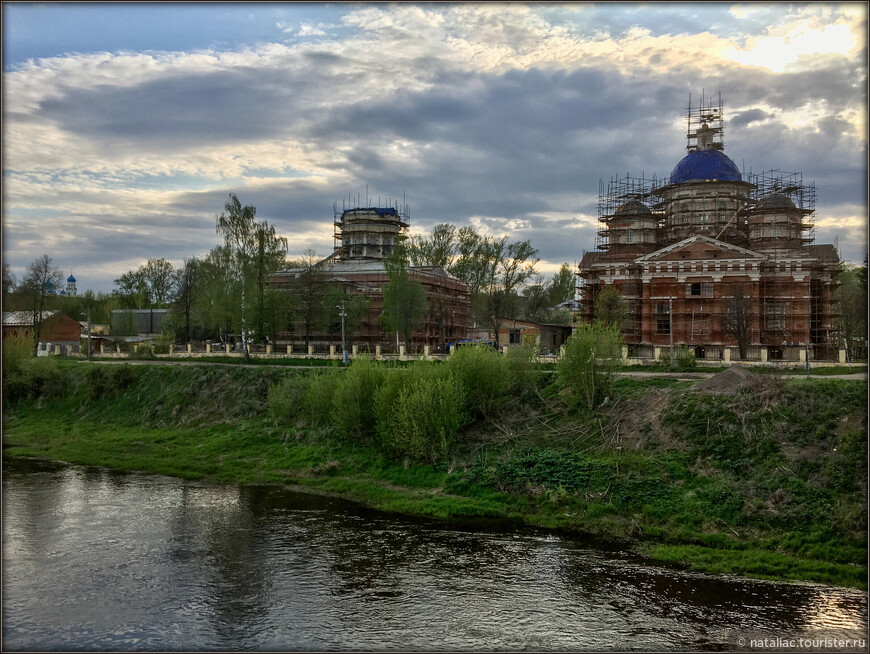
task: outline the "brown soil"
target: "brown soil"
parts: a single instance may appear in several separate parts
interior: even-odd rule
[[[754,385],[758,382],[761,376],[738,364],[734,364],[728,368],[706,379],[696,382],[691,388],[709,393],[735,394],[746,387]]]

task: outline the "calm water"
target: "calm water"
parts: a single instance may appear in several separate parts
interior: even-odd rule
[[[819,586],[716,579],[647,566],[632,557],[585,546],[582,542],[526,530],[463,527],[381,514],[340,501],[267,487],[218,486],[163,477],[3,459],[3,650],[392,650],[627,650],[713,650],[734,648],[738,638],[867,635],[867,593]]]

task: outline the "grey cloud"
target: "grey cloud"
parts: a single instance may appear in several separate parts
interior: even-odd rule
[[[728,121],[730,127],[742,127],[750,125],[751,123],[764,121],[764,120],[773,116],[774,115],[756,108],[741,112],[735,115]]]

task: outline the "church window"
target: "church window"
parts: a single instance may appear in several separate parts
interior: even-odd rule
[[[656,307],[656,314],[657,334],[670,334],[670,318],[669,305],[665,303],[658,303]]]

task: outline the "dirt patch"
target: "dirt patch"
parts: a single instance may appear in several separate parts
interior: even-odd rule
[[[626,449],[645,449],[651,441],[664,448],[678,447],[678,443],[671,438],[669,431],[662,426],[662,417],[666,412],[671,400],[671,391],[667,389],[656,389],[639,397],[620,404],[609,411],[609,417],[613,422],[611,430],[615,429],[617,444]]]
[[[692,385],[692,389],[710,393],[718,393],[731,395],[737,393],[744,388],[755,385],[758,381],[761,375],[754,373],[747,368],[738,364],[734,364],[727,369],[718,373],[706,379],[699,381]]]

